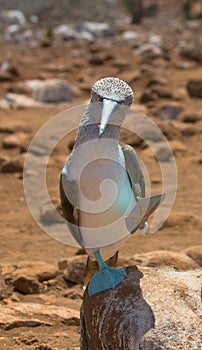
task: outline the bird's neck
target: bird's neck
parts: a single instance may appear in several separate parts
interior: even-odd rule
[[[75,141],[75,147],[77,147],[84,143],[85,143],[91,140],[97,140],[99,143],[99,123],[95,123],[91,124],[89,123],[85,123],[87,124],[84,124],[79,127],[78,134]],[[120,128],[118,125],[110,124],[108,124],[102,136],[102,139],[106,138],[107,139],[112,139],[118,143],[120,132]]]

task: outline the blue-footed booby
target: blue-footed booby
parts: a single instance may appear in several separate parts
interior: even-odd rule
[[[95,269],[95,264],[99,266],[99,271],[93,275],[88,286],[88,295],[93,295],[101,291],[114,288],[126,278],[126,272],[124,268],[114,268],[120,247],[128,236],[139,229],[143,233],[147,231],[147,220],[163,199],[164,194],[159,194],[149,197],[145,197],[145,182],[139,159],[133,148],[127,145],[119,143],[120,128],[133,100],[133,92],[129,85],[117,78],[106,77],[96,82],[92,88],[90,101],[81,120],[72,153],[63,168],[60,179],[60,194],[62,211],[71,233],[80,246],[85,249],[89,256],[87,264],[87,274],[92,275]]]

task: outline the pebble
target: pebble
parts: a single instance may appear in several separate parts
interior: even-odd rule
[[[80,284],[82,284],[83,283],[86,266],[87,259],[86,255],[83,255],[79,256],[73,257],[67,260],[67,266],[65,270],[63,275],[64,279],[73,283]]]
[[[25,145],[25,144],[27,140],[27,134],[21,132],[19,133],[13,134],[5,137],[3,140],[3,147],[6,149],[18,147],[22,148],[26,148]]]
[[[196,80],[192,80],[188,81],[187,85],[187,89],[189,93],[190,96],[193,97],[202,98],[202,79],[194,79]]]
[[[72,100],[72,92],[69,86],[66,82],[66,81],[58,79],[51,79],[49,80],[41,81],[41,82],[33,91],[33,96],[34,100],[41,102],[48,103],[69,102]]]
[[[183,253],[184,253],[197,263],[198,265],[202,267],[202,245],[197,245],[199,246],[193,246],[188,248],[183,251]]]
[[[158,117],[164,120],[175,120],[182,110],[183,109],[181,105],[175,104],[171,104],[173,105],[166,105],[162,107],[161,108],[158,113]]]
[[[5,173],[22,173],[23,171],[23,164],[21,160],[17,159],[10,159],[6,160],[0,164],[0,172]]]

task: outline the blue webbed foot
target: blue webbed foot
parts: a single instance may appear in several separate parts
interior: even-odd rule
[[[94,254],[98,263],[100,267],[100,272],[96,273],[92,278],[88,286],[88,292],[90,296],[91,296],[102,291],[110,289],[114,289],[118,285],[126,278],[127,274],[124,268],[114,268],[110,267],[105,263],[103,261],[98,250]]]

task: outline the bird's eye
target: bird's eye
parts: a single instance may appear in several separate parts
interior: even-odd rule
[[[104,98],[100,96],[99,98],[99,102],[101,102],[102,103],[104,99],[102,99]]]

